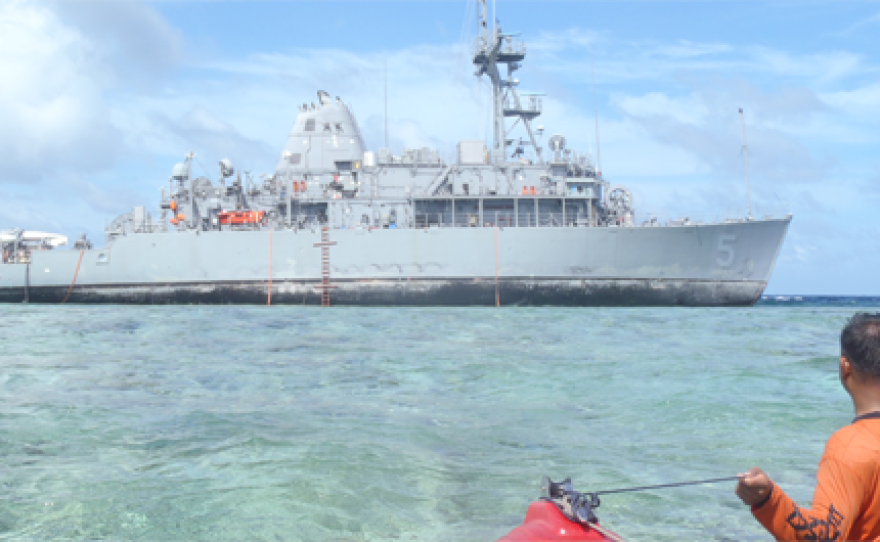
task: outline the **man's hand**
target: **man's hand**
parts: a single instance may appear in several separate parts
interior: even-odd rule
[[[740,479],[736,489],[736,494],[742,501],[746,505],[753,506],[761,503],[766,499],[770,492],[773,485],[768,476],[760,468],[754,467],[743,473],[738,475]]]

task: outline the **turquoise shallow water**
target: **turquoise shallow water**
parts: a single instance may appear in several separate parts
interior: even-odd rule
[[[731,475],[752,465],[762,466],[799,502],[810,503],[815,469],[827,435],[852,420],[851,406],[836,377],[837,336],[844,321],[860,305],[878,307],[877,301],[828,300],[798,303],[783,299],[748,309],[399,309],[223,307],[3,306],[0,336],[0,539],[265,540],[493,540],[521,523],[529,503],[539,496],[541,476],[572,477],[578,490],[593,490]],[[732,483],[605,497],[598,514],[603,523],[632,540],[759,540],[768,539],[733,494]]]

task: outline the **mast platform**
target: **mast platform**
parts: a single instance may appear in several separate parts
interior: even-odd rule
[[[513,40],[509,38],[502,38],[500,46],[495,54],[494,61],[503,63],[523,61],[526,55],[526,46],[524,42],[520,40]],[[473,63],[477,65],[482,65],[488,62],[492,62],[492,57],[493,47],[486,43],[481,38],[473,45]]]

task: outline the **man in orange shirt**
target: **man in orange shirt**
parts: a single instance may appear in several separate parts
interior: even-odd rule
[[[817,472],[817,483],[811,509],[801,508],[776,485],[761,469],[753,468],[741,475],[735,493],[751,508],[753,515],[777,540],[840,541],[861,540],[880,540],[880,314],[857,314],[847,323],[840,336],[841,352],[839,363],[840,381],[852,399],[856,416],[853,423],[835,432],[828,441]]]

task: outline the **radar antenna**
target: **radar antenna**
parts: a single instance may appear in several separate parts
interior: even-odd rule
[[[548,144],[549,148],[554,151],[554,161],[559,164],[562,160],[561,154],[566,148],[566,140],[564,136],[556,134],[549,139]]]

